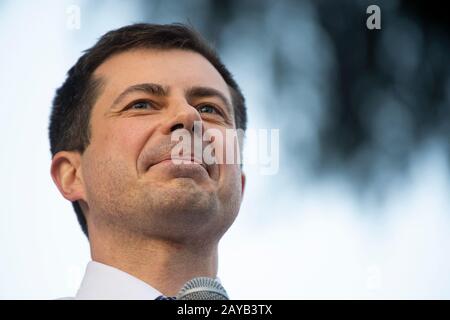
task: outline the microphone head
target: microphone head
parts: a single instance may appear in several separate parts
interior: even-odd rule
[[[228,294],[220,283],[216,280],[211,278],[205,277],[197,277],[187,282],[176,296],[176,300],[229,300]]]

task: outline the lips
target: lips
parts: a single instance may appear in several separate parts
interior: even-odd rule
[[[151,168],[153,166],[166,161],[170,161],[174,163],[175,165],[196,164],[201,165],[208,173],[209,174],[210,173],[209,168],[202,160],[193,156],[166,156],[168,157],[163,157],[163,158],[156,162],[151,164],[147,169],[147,170]]]

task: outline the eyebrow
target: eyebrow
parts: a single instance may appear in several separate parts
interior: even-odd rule
[[[188,100],[199,98],[215,97],[221,100],[225,105],[230,113],[232,113],[233,109],[231,103],[227,97],[220,91],[210,87],[196,86],[190,88],[186,90],[185,94],[186,94]]]
[[[139,84],[133,85],[127,88],[121,93],[117,97],[112,104],[110,108],[111,109],[117,105],[128,95],[135,92],[141,92],[161,97],[167,97],[169,94],[169,88],[158,84],[152,83],[143,83]],[[197,98],[215,97],[221,100],[225,105],[228,111],[232,114],[233,112],[233,108],[231,103],[227,97],[220,91],[211,87],[198,86],[194,86],[186,90],[185,94],[188,100],[191,100]]]
[[[139,84],[133,85],[126,89],[115,99],[110,108],[111,109],[115,107],[117,105],[128,95],[135,92],[141,92],[157,96],[162,97],[168,96],[169,92],[168,88],[158,84],[152,83],[143,83]]]

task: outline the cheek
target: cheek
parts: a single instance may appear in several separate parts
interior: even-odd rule
[[[85,184],[86,198],[89,207],[94,212],[112,212],[110,209],[117,205],[117,201],[121,201],[122,195],[126,194],[126,191],[132,188],[135,181],[135,177],[123,161],[119,161],[118,158],[112,158],[105,155],[99,156],[93,152],[87,154],[83,161],[83,176]]]
[[[98,157],[110,160],[115,159],[122,162],[134,165],[139,154],[148,137],[146,133],[148,131],[145,125],[142,121],[131,121],[134,119],[118,119],[113,121],[112,119],[97,136],[95,141],[92,141]]]
[[[241,194],[241,186],[242,188],[241,179],[241,171],[239,165],[231,164],[219,164],[220,175],[219,182],[220,188],[227,189],[227,193],[232,193]]]
[[[235,217],[239,209],[242,199],[242,195],[241,172],[239,166],[235,165],[230,165],[224,164],[220,166],[220,171],[221,169],[218,195],[222,204],[224,207],[225,212],[229,212],[233,213],[231,216]]]
[[[127,189],[132,187],[136,181],[136,160],[142,147],[147,139],[145,126],[137,121],[129,121],[133,119],[112,119],[107,123],[103,123],[103,126],[93,133],[90,145],[86,150],[83,156],[83,173],[89,198],[93,199],[117,197]]]
[[[205,134],[204,138],[208,143],[208,149],[205,153],[205,156],[209,156],[213,153],[209,150],[214,150],[214,156],[218,164],[238,165],[242,162],[241,155],[239,147],[239,140],[236,131],[231,129],[227,130],[223,128],[220,129],[214,128],[207,130]]]

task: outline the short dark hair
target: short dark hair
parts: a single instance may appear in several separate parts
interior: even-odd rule
[[[207,59],[217,70],[229,87],[234,108],[235,122],[236,128],[246,131],[247,121],[247,116],[244,96],[232,75],[224,65],[215,51],[201,36],[193,27],[182,24],[169,24],[165,25],[140,23],[127,26],[105,33],[94,46],[84,52],[73,67],[68,71],[66,80],[56,92],[53,102],[49,127],[50,149],[52,156],[61,151],[76,151],[83,153],[90,141],[90,115],[100,90],[102,84],[100,80],[93,77],[94,72],[105,60],[113,55],[133,49],[147,48],[152,49],[182,49],[197,52]],[[77,200],[72,203],[83,232],[88,238],[88,233],[86,219]]]

